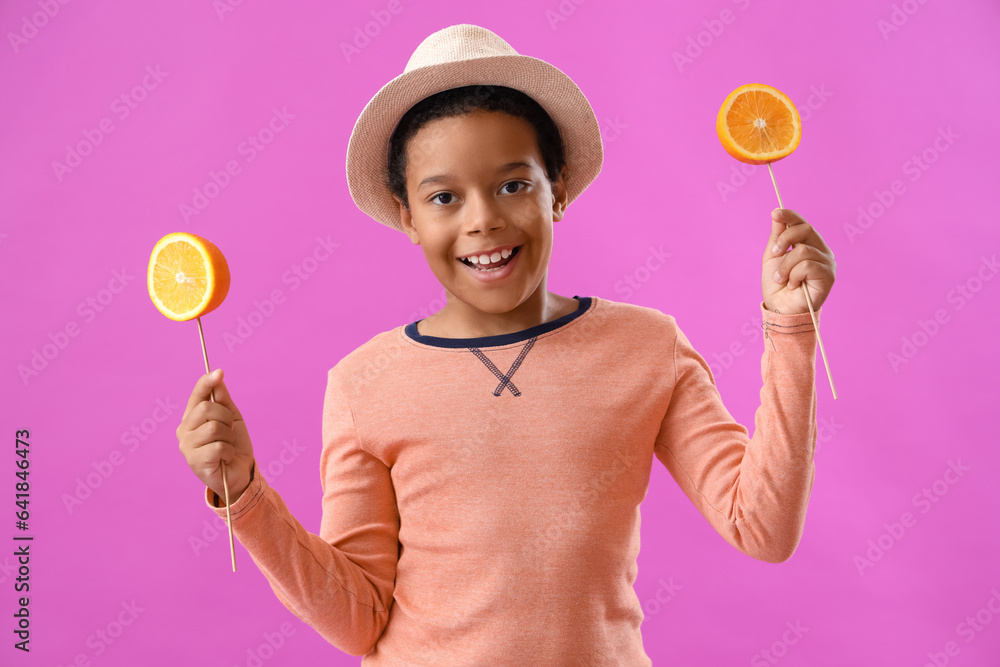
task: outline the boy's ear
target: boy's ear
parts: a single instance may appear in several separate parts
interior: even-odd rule
[[[553,221],[558,221],[562,219],[567,206],[568,195],[565,183],[568,176],[568,168],[563,164],[559,178],[552,186],[553,200],[553,206],[552,217]]]
[[[393,195],[400,209],[400,219],[403,230],[415,246],[420,244],[418,232],[412,222],[412,216],[410,212],[399,198],[398,196]]]

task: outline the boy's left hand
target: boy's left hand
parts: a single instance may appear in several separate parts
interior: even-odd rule
[[[789,209],[774,209],[772,213],[772,231],[763,257],[762,288],[765,308],[783,314],[795,314],[810,312],[801,284],[805,280],[814,311],[818,311],[826,299],[835,281],[836,263],[832,252],[817,231],[795,212]],[[779,250],[773,250],[777,242]],[[786,252],[790,246],[792,251]]]

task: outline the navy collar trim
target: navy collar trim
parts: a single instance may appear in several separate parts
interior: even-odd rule
[[[518,343],[551,331],[563,326],[584,314],[590,308],[592,297],[573,296],[581,303],[577,310],[549,322],[543,323],[518,332],[488,336],[464,338],[452,338],[418,334],[417,324],[423,319],[405,325],[404,332],[406,336],[416,342],[431,346],[446,348],[475,348],[500,346]]]

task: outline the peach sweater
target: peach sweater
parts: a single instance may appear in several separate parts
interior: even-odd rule
[[[779,315],[760,306],[763,324],[762,385],[753,438],[725,409],[709,368],[670,315],[651,308],[592,297],[579,297],[578,311],[514,334],[454,340],[420,335],[414,323],[377,334],[329,370],[322,420],[322,521],[317,535],[304,528],[257,469],[248,488],[231,508],[234,531],[285,606],[341,651],[362,657],[361,665],[650,665],[641,637],[642,608],[634,589],[640,533],[640,505],[646,495],[654,456],[663,464],[692,503],[726,541],[752,558],[777,564],[791,557],[801,538],[813,481],[816,434],[815,335],[809,314]],[[223,519],[217,496],[206,487],[205,503]]]

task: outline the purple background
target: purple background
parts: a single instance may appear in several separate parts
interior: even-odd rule
[[[0,293],[4,309],[0,545],[14,545],[14,430],[31,429],[31,655],[13,650],[14,546],[0,546],[0,664],[69,665],[81,654],[94,665],[241,665],[357,664],[284,609],[241,545],[231,574],[228,546],[177,446],[175,432],[193,384],[204,371],[196,324],[168,322],[151,304],[144,282],[149,252],[163,234],[182,230],[208,237],[226,253],[234,280],[227,301],[203,320],[211,365],[223,368],[270,481],[309,531],[320,528],[320,419],[327,369],[374,334],[436,312],[445,297],[419,250],[401,234],[369,220],[351,201],[344,173],[347,139],[364,103],[401,70],[420,40],[449,24],[475,23],[495,31],[521,53],[549,61],[572,77],[591,101],[606,137],[604,171],[557,225],[548,288],[561,295],[591,295],[653,307],[672,314],[713,369],[726,406],[751,432],[760,389],[760,264],[776,199],[764,166],[745,176],[715,138],[715,113],[728,92],[745,82],[766,82],[788,93],[805,117],[799,150],[774,168],[784,201],[814,225],[837,255],[838,281],[823,310],[821,331],[839,396],[835,402],[817,350],[818,470],[802,543],[790,561],[777,565],[752,560],[721,540],[656,460],[643,515],[637,596],[645,608],[644,644],[656,665],[996,665],[1000,663],[1000,526],[997,516],[996,445],[998,300],[996,174],[1000,10],[994,1],[801,3],[794,0],[671,3],[583,2],[244,2],[219,14],[221,2],[15,2],[0,3],[0,155]],[[204,209],[186,221],[180,211],[233,159],[241,169]],[[267,126],[276,108],[294,116],[252,160],[241,144]],[[71,147],[86,145],[102,122],[111,127],[70,172],[56,173]],[[304,279],[292,279],[320,240],[338,247]],[[238,342],[240,322],[260,307],[268,314]],[[658,272],[645,271],[651,247],[672,254]],[[89,477],[101,484],[75,505],[65,503]],[[46,366],[22,379],[37,351]],[[356,40],[363,48],[345,58],[341,45]],[[258,653],[268,634],[279,649]],[[122,631],[109,645],[96,633]],[[266,307],[276,289],[282,303]]]

